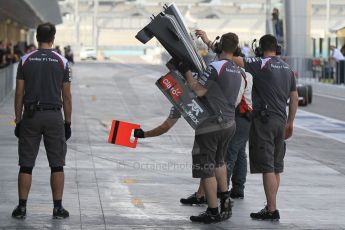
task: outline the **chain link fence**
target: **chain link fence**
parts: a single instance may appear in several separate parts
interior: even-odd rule
[[[341,61],[337,61],[330,59],[311,58],[289,57],[282,57],[292,68],[295,72],[297,78],[299,82],[304,83],[311,83],[316,82],[331,83],[333,84],[337,83],[339,84],[345,80],[339,81],[344,78],[344,73],[340,72],[344,67],[340,66]]]

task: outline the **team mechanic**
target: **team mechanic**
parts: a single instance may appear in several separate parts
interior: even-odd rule
[[[231,214],[231,204],[227,184],[226,166],[224,164],[224,159],[229,142],[234,133],[236,128],[235,119],[235,106],[242,80],[240,68],[234,64],[232,60],[233,54],[238,48],[238,36],[233,33],[227,33],[222,36],[217,53],[220,60],[210,64],[204,74],[196,79],[193,78],[191,71],[180,71],[185,72],[186,80],[193,91],[200,97],[204,97],[211,108],[217,115],[205,121],[195,131],[195,138],[192,152],[193,166],[193,177],[200,178],[206,192],[208,207],[206,211],[197,216],[190,216],[191,221],[198,222],[209,223],[221,221],[230,218]],[[135,131],[135,137],[143,137],[156,136],[162,134],[175,124],[180,115],[177,110],[173,108],[168,119],[160,126],[150,131],[146,132],[140,129]],[[217,184],[220,191],[221,205],[219,214],[217,195]]]
[[[40,48],[22,57],[18,66],[17,73],[15,100],[15,121],[16,123],[15,134],[19,139],[18,143],[19,163],[20,168],[18,178],[18,187],[19,203],[12,213],[12,217],[22,219],[26,217],[26,204],[32,180],[32,172],[38,152],[42,134],[51,172],[51,177],[50,181],[54,204],[53,213],[53,218],[65,218],[69,216],[69,212],[62,207],[62,200],[64,185],[64,173],[63,169],[67,148],[66,141],[71,137],[71,115],[72,107],[70,87],[71,77],[71,73],[66,59],[51,49],[54,42],[56,30],[55,25],[48,23],[38,25],[36,38]],[[65,122],[64,122],[61,111],[63,105]],[[23,106],[25,112],[22,114]]]
[[[243,78],[242,79],[240,91],[235,105],[237,106],[235,112],[236,131],[229,144],[225,161],[227,165],[227,183],[230,187],[230,179],[231,177],[232,186],[230,192],[230,197],[234,199],[244,199],[244,185],[246,181],[247,169],[247,156],[245,150],[249,135],[252,106],[252,75],[247,72],[242,74]],[[194,204],[202,204],[206,203],[205,193],[203,186],[199,185],[198,191],[186,198],[183,198],[179,201],[183,204],[193,205]],[[206,33],[201,30],[196,30],[196,35],[201,38],[206,45],[211,49],[215,48],[212,42],[208,38]],[[244,55],[240,52],[233,56],[240,56]]]
[[[259,212],[250,214],[251,218],[255,219],[272,220],[280,220],[280,215],[276,203],[276,199],[280,181],[280,175],[283,171],[286,148],[285,140],[291,137],[293,132],[293,123],[297,109],[298,103],[298,95],[296,89],[296,84],[294,74],[291,68],[281,58],[276,55],[280,53],[280,48],[275,37],[271,35],[265,35],[260,38],[259,47],[255,50],[256,58],[248,58],[234,57],[233,59],[236,64],[245,68],[245,70],[253,75],[253,118],[250,130],[249,141],[249,147],[250,169],[251,173],[262,173],[264,189],[266,197],[267,205]],[[288,117],[286,113],[286,106],[288,98],[290,98],[289,110]]]

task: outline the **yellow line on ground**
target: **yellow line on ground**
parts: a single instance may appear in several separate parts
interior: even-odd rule
[[[11,114],[0,114],[0,118],[4,118],[13,117],[13,115]]]
[[[16,125],[15,122],[11,121],[12,122],[5,121],[4,122],[0,122],[0,126],[10,126],[14,127]]]
[[[131,203],[135,206],[138,207],[143,207],[144,205],[142,200],[137,198],[133,198],[135,199],[132,199]]]
[[[131,184],[136,184],[138,181],[134,179],[128,178],[127,178],[123,180],[123,183],[126,184],[130,185]]]

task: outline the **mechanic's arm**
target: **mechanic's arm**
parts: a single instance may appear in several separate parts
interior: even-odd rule
[[[64,115],[65,123],[71,123],[72,105],[71,85],[71,83],[69,82],[65,82],[63,83],[62,92],[63,105]]]
[[[170,128],[174,126],[176,123],[178,119],[177,118],[171,119],[173,118],[167,118],[162,124],[155,128],[151,130],[147,131],[144,133],[144,137],[154,137],[159,136],[165,133],[170,130]]]
[[[170,130],[170,128],[174,126],[176,123],[178,119],[179,118],[167,118],[162,124],[151,130],[147,131],[146,132],[141,129],[135,129],[134,133],[134,137],[140,138],[153,137],[159,136],[165,133]]]
[[[287,139],[291,137],[293,132],[293,124],[297,110],[298,106],[298,95],[297,90],[290,92],[290,97],[289,110],[287,122],[285,133],[285,139]]]
[[[24,88],[24,80],[18,80],[17,78],[16,82],[15,99],[15,123],[17,124],[21,121],[22,117],[23,106]]]
[[[192,90],[196,93],[196,95],[200,97],[206,94],[207,90],[207,89],[202,86],[197,80],[193,78],[192,72],[189,69],[185,74],[186,79],[188,84]]]
[[[211,41],[207,36],[206,32],[202,30],[197,30],[196,29],[195,34],[198,38],[201,38],[203,42],[207,45],[208,48],[213,50],[214,48],[214,42]],[[236,64],[237,65],[243,68],[244,68],[244,61],[242,57],[233,57],[233,60]]]
[[[213,49],[214,48],[213,45],[212,41],[208,38],[206,32],[202,30],[195,30],[195,34],[199,39],[200,37],[205,44],[206,44],[209,49]]]

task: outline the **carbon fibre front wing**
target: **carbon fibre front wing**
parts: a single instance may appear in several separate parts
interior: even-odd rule
[[[171,56],[173,60],[168,62],[167,65],[171,71],[157,80],[156,85],[177,109],[193,129],[195,129],[207,119],[211,116],[211,111],[196,95],[189,87],[181,74],[173,63],[188,63],[194,73],[202,74],[206,70],[206,65],[203,59],[198,53],[194,42],[189,34],[181,14],[175,4],[168,5],[170,6],[165,6],[163,11],[153,18],[150,23],[137,33],[136,38],[144,44],[154,37],[156,38]]]

